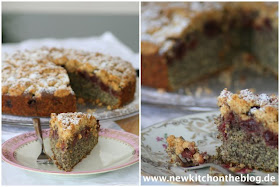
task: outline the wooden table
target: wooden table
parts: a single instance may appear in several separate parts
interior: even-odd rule
[[[139,115],[137,115],[124,119],[116,121],[117,124],[123,129],[128,132],[135,134],[139,136]]]

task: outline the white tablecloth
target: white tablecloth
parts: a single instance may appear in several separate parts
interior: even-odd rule
[[[139,168],[138,164],[135,164],[127,168],[126,168],[111,172],[102,174],[93,175],[85,177],[72,177],[56,176],[52,176],[45,174],[41,174],[23,170],[10,165],[2,161],[2,185],[138,185],[139,175]],[[21,134],[25,132],[31,131],[34,129],[31,127],[25,128],[21,128],[11,127],[4,125],[2,129],[2,142],[3,142],[17,135]],[[102,128],[110,128],[123,131],[116,123],[112,122],[101,123]]]
[[[71,177],[53,176],[35,173],[23,170],[10,165],[2,161],[2,185],[94,185],[139,185],[139,165],[135,164],[129,167],[108,173],[93,175],[86,177]],[[112,55],[113,56],[119,56],[124,59],[131,62],[137,70],[139,67],[139,54],[135,54],[126,46],[119,41],[114,35],[109,32],[107,32],[98,37],[83,38],[81,39],[76,38],[59,40],[53,39],[30,40],[17,44],[2,44],[2,52],[11,52],[18,49],[27,49],[37,48],[42,46],[55,47],[75,48],[99,52]],[[7,140],[17,135],[30,131],[34,131],[33,127],[24,128],[26,127],[14,127],[3,124],[2,127],[2,143]],[[119,130],[123,130],[114,122],[105,122],[100,124],[104,128],[110,128]]]

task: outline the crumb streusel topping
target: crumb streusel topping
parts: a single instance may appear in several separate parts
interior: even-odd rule
[[[183,138],[179,137],[175,137],[174,135],[170,135],[167,139],[167,142],[169,147],[173,147],[175,148],[175,152],[177,155],[181,154],[184,150],[186,148],[193,150],[195,149],[195,142],[193,142],[185,141]]]
[[[84,71],[99,78],[104,83],[114,90],[119,91],[128,84],[136,81],[136,74],[134,69],[130,63],[125,61],[118,57],[114,57],[97,53],[93,53],[80,50],[69,49],[45,48],[39,48],[41,49],[34,50],[18,51],[10,55],[6,55],[2,61],[2,94],[8,94],[12,96],[15,96],[23,94],[32,94],[35,96],[40,97],[43,92],[54,94],[54,95],[59,97],[66,96],[73,93],[73,91],[69,85],[70,83],[67,71],[71,72]]]
[[[175,137],[174,135],[170,135],[167,139],[168,147],[168,149],[174,149],[175,154],[178,155],[182,154],[186,148],[187,149],[190,150],[188,151],[195,153],[191,156],[193,157],[193,161],[198,162],[196,163],[202,164],[204,161],[203,155],[198,152],[198,148],[196,146],[195,142],[192,141],[192,142],[184,140],[182,137]]]
[[[239,94],[234,94],[226,89],[224,89],[218,98],[218,106],[220,107],[221,115],[226,115],[232,111],[240,116],[242,120],[248,120],[253,116],[256,120],[262,123],[267,128],[273,132],[278,133],[278,97],[274,95],[269,96],[266,94],[261,94],[259,95],[253,94],[249,89],[241,90]]]
[[[97,124],[96,118],[93,115],[87,114],[80,112],[76,112],[74,113],[63,113],[57,114],[53,113],[51,114],[50,127],[53,129],[57,129],[58,137],[64,139],[68,139],[72,137],[78,132],[82,129],[83,129],[87,126],[92,128],[96,126]]]

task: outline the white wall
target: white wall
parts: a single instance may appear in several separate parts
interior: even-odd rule
[[[2,2],[2,9],[3,13],[57,13],[62,14],[66,13],[77,14],[114,14],[138,14],[139,6],[139,2]]]

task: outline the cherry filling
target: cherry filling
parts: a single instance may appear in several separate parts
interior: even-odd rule
[[[182,59],[182,58],[184,55],[186,51],[186,43],[182,40],[177,40],[175,44],[174,45],[173,49],[175,53],[176,58],[178,59]]]
[[[188,34],[184,41],[183,39],[179,40],[177,39],[172,49],[172,50],[174,54],[175,55],[171,55],[167,57],[168,59],[168,63],[171,64],[172,64],[174,59],[181,60],[186,54],[189,50],[194,50],[197,46],[198,42],[197,37],[192,34]]]
[[[226,126],[226,122],[223,122],[222,124],[218,126],[218,129],[222,134],[225,139],[227,139]]]
[[[5,107],[6,106],[10,108],[14,107],[13,106],[11,100],[7,100],[5,103]]]
[[[90,128],[91,127],[85,127],[85,129],[84,129],[75,135],[73,140],[72,143],[73,148],[76,144],[79,138],[79,133],[85,140],[89,140],[88,139],[91,133]],[[53,139],[58,139],[59,137],[58,138],[58,134],[57,130],[53,130],[51,135]],[[66,144],[63,140],[60,145],[61,150],[64,151],[66,147]]]
[[[204,25],[204,29],[203,27],[204,34],[208,37],[213,37],[221,33],[221,30],[222,32],[220,25],[219,27],[219,23],[216,23],[218,22],[214,20],[211,20],[207,21]]]
[[[218,126],[218,129],[222,134],[225,139],[227,139],[226,126],[227,123],[228,125],[232,124],[235,119],[233,113],[231,113],[227,115],[227,117],[222,119],[222,123]]]
[[[103,83],[100,79],[93,75],[89,75],[88,73],[83,71],[79,71],[79,73],[78,71],[79,75],[85,79],[89,80],[94,84],[95,84],[99,85],[102,90],[106,92],[110,92],[109,93],[115,96],[118,96],[119,94],[119,93],[113,90],[108,86]]]
[[[79,138],[79,133],[81,135],[83,139],[87,140],[89,138],[90,134],[90,128],[89,127],[85,127],[85,129],[84,129],[75,135],[74,139],[72,143],[73,148],[76,144]]]
[[[88,127],[84,127],[86,128],[79,133],[83,136],[81,137],[84,137],[86,139],[88,139],[90,134],[90,128]]]
[[[264,25],[268,30],[272,30],[272,24],[270,19],[269,18],[265,18],[264,21]]]
[[[278,135],[273,134],[272,132],[267,130],[267,132],[266,130],[263,134],[264,139],[265,139],[267,144],[275,148],[279,147],[278,146]]]
[[[61,144],[61,150],[64,151],[66,147],[66,145],[64,141],[62,141]]]
[[[252,28],[255,16],[256,16],[257,12],[253,12],[252,14],[252,12],[248,14],[248,13],[243,12],[241,17],[242,17],[241,23],[243,28]]]
[[[262,25],[255,25],[254,28],[259,31],[272,31],[273,27],[270,19],[268,18],[264,18],[263,23]]]
[[[28,105],[32,107],[32,106],[36,105],[36,99],[32,99],[28,101]]]
[[[192,159],[194,154],[195,154],[195,150],[191,151],[190,149],[186,148],[185,148],[183,152],[182,151],[181,155],[183,158]]]
[[[250,119],[245,121],[240,121],[240,125],[242,129],[250,133],[256,133],[260,131],[261,130],[260,128],[260,124],[255,121],[254,119]]]
[[[222,134],[225,139],[227,139],[227,134],[228,128],[230,129],[237,126],[241,129],[248,133],[251,136],[253,134],[257,136],[262,136],[264,139],[267,145],[276,148],[278,147],[278,135],[268,130],[265,130],[261,124],[252,118],[248,120],[241,120],[239,116],[237,116],[233,113],[230,113],[230,114],[224,117],[223,118],[221,123],[218,127],[218,129]],[[230,126],[226,127],[226,125],[227,124]]]
[[[52,133],[52,138],[54,139],[58,139],[58,134],[57,130],[53,130]]]

